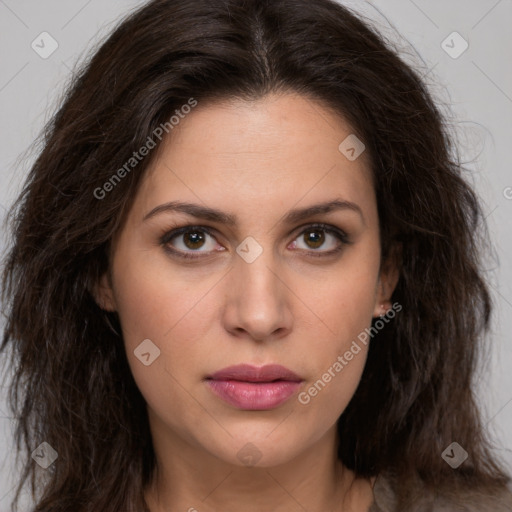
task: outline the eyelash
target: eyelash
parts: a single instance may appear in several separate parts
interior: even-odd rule
[[[206,257],[202,255],[193,255],[193,253],[183,252],[172,248],[167,244],[174,238],[188,232],[200,232],[205,233],[215,239],[215,237],[212,231],[208,228],[204,226],[193,225],[184,226],[167,232],[160,238],[160,243],[169,254],[183,259],[194,260]],[[342,251],[344,245],[348,245],[352,243],[345,232],[333,226],[321,223],[315,223],[306,226],[302,231],[298,233],[297,237],[307,232],[317,229],[334,236],[340,241],[340,245],[335,249],[328,251],[307,251],[312,257],[329,257]]]

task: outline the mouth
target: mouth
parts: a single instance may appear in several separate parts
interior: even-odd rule
[[[257,367],[250,365],[238,365],[225,368],[207,377],[206,382],[212,392],[227,403],[239,409],[248,410],[267,410],[276,408],[292,397],[296,392],[304,380],[290,370],[280,365],[268,365],[261,367]]]

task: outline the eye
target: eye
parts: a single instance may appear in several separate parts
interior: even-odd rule
[[[186,226],[168,232],[161,238],[160,242],[164,249],[173,256],[188,259],[198,259],[206,256],[215,251],[223,251],[227,249],[217,243],[215,238],[208,228],[201,226]],[[299,235],[290,246],[293,250],[304,250],[314,256],[328,256],[340,252],[344,246],[351,243],[346,233],[336,227],[323,224],[313,224],[302,230]],[[323,247],[325,250],[316,250]]]
[[[162,237],[161,242],[169,252],[180,257],[193,259],[203,256],[190,254],[190,251],[201,253],[208,253],[214,250],[217,245],[213,236],[207,228],[198,226],[187,226],[182,228],[174,230],[166,234]],[[219,245],[221,251],[226,250]],[[199,251],[204,248],[206,250]]]
[[[299,237],[291,243],[294,249],[303,249],[312,253],[316,256],[325,256],[337,253],[343,249],[343,246],[350,243],[347,235],[341,230],[333,226],[329,226],[324,224],[314,224],[301,231]],[[325,249],[321,251],[316,250],[323,247]]]

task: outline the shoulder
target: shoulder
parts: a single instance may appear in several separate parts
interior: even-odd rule
[[[419,481],[413,485],[408,485],[406,489],[402,489],[403,499],[408,505],[404,505],[403,501],[399,504],[398,494],[396,482],[389,474],[383,473],[377,477],[373,488],[374,502],[368,512],[480,512],[484,511],[501,512],[512,512],[512,489],[505,487],[493,493],[487,493],[469,488],[463,492],[451,492],[447,490],[440,492],[429,490]]]

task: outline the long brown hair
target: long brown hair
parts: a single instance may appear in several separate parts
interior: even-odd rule
[[[294,91],[322,102],[345,118],[365,145],[370,157],[378,203],[383,260],[401,243],[401,274],[392,299],[403,306],[401,313],[374,336],[360,385],[338,423],[340,439],[339,459],[360,476],[372,476],[388,470],[405,481],[411,474],[433,487],[443,482],[456,488],[502,485],[508,478],[490,454],[475,400],[473,378],[482,339],[490,323],[491,299],[479,267],[479,251],[485,232],[478,199],[463,178],[463,170],[442,117],[421,78],[374,31],[349,10],[329,0],[153,0],[126,18],[76,75],[59,110],[45,129],[43,147],[10,214],[13,240],[2,277],[7,319],[1,350],[11,349],[14,377],[10,390],[10,404],[16,419],[18,449],[24,454],[24,470],[15,500],[28,478],[38,495],[35,511],[134,511],[146,509],[142,493],[152,478],[155,460],[144,401],[130,373],[116,313],[103,313],[90,294],[94,284],[109,268],[111,241],[120,229],[155,150],[146,157],[100,200],[95,193],[172,114],[193,97],[200,103],[216,98],[256,99],[270,92]],[[44,440],[58,453],[58,460],[45,472],[29,456]],[[440,455],[455,440],[470,454],[466,462],[454,471]]]

